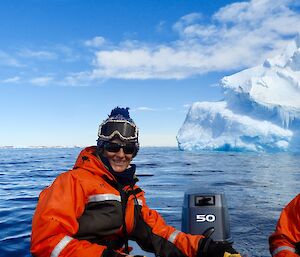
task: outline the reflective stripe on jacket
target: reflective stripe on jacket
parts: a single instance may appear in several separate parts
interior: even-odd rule
[[[300,208],[300,193],[282,210],[280,217],[277,224],[275,232],[271,235],[269,239],[270,249],[271,255],[274,257],[294,257],[298,256],[297,251],[295,246],[300,240],[300,214],[299,216]]]
[[[41,192],[32,223],[31,252],[35,257],[100,257],[106,248],[120,250],[124,243],[124,236],[122,204],[124,204],[124,195],[126,195],[125,204],[126,211],[125,218],[126,230],[129,238],[136,241],[145,249],[163,257],[177,257],[196,256],[199,240],[204,236],[185,234],[166,224],[161,216],[155,211],[148,208],[144,197],[144,193],[137,185],[125,186],[121,191],[111,174],[99,159],[94,154],[96,147],[90,147],[83,150],[78,157],[73,169],[58,176],[52,184]]]

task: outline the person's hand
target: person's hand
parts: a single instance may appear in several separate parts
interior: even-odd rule
[[[236,257],[240,256],[237,251],[233,248],[231,244],[227,243],[220,242],[216,242],[209,238],[203,238],[200,242],[197,257]]]

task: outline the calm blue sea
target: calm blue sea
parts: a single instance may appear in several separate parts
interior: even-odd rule
[[[218,152],[208,153],[192,153],[179,151],[175,148],[142,148],[135,160],[137,167],[137,174],[140,179],[139,185],[145,190],[149,206],[159,211],[168,223],[180,230],[181,222],[181,214],[184,192],[191,188],[198,188],[203,192],[225,193],[230,216],[231,232],[237,249],[249,256],[270,256],[268,250],[268,237],[274,228],[282,207],[299,193],[300,169],[300,154],[269,154],[231,153]],[[32,217],[38,198],[39,192],[53,181],[56,176],[72,167],[81,148],[69,148],[57,149],[51,148],[49,149],[0,149],[0,256],[19,256],[30,257],[29,249]]]

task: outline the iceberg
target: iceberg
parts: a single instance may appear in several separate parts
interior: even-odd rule
[[[285,50],[282,54],[274,58],[265,60],[263,64],[255,67],[244,70],[233,75],[222,78],[219,84],[223,91],[224,98],[220,101],[216,102],[199,102],[193,103],[188,112],[185,120],[177,135],[177,140],[179,149],[184,150],[208,150],[231,151],[277,152],[300,152],[300,37],[298,36]]]

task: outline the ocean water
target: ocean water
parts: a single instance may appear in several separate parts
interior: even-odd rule
[[[234,240],[234,247],[247,256],[270,256],[268,249],[268,237],[274,229],[281,210],[287,203],[299,193],[300,167],[300,155],[283,153],[273,154],[265,154],[218,152],[193,153],[180,151],[175,148],[142,148],[134,161],[137,166],[137,174],[140,180],[139,185],[144,189],[149,206],[160,212],[167,222],[180,230],[181,226],[181,213],[184,193],[191,188],[197,188],[203,192],[225,193],[230,219],[231,234]],[[56,176],[72,167],[81,148],[44,149],[0,149],[0,256],[22,256],[26,257],[31,256],[29,252],[31,227],[31,221],[40,191],[51,183]],[[151,253],[146,256],[153,256]]]

